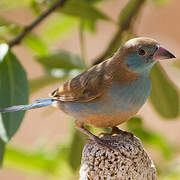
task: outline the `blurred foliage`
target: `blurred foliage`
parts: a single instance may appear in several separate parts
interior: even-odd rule
[[[62,14],[54,14],[48,18],[46,23],[42,25],[41,30],[41,37],[44,42],[49,45],[50,45],[64,39],[65,38],[74,31],[71,31],[76,27],[78,23],[78,19],[75,17]]]
[[[44,69],[44,73],[41,77],[27,80],[26,73],[18,59],[8,47],[8,41],[14,38],[23,31],[23,27],[15,22],[11,21],[3,15],[3,12],[17,11],[25,9],[34,16],[35,19],[39,17],[43,11],[52,6],[55,0],[21,0],[17,1],[7,0],[0,0],[0,7],[2,11],[0,17],[0,40],[6,44],[0,44],[0,91],[1,98],[0,105],[1,108],[18,104],[27,104],[29,95],[28,82],[30,89],[30,94],[34,93],[47,86],[71,78],[88,68],[88,66],[85,61],[85,43],[84,32],[96,34],[97,23],[103,21],[114,24],[116,28],[115,32],[103,53],[99,57],[94,60],[94,64],[98,63],[110,56],[119,48],[119,46],[129,39],[136,36],[134,25],[144,6],[149,2],[155,5],[161,5],[166,3],[170,0],[128,0],[127,3],[120,12],[118,18],[114,20],[109,17],[106,12],[102,11],[101,6],[109,0],[68,0],[63,7],[58,9],[47,18],[45,22],[41,23],[37,32],[35,31],[28,33],[21,42],[33,56],[35,60]],[[44,174],[51,178],[72,179],[76,178],[80,163],[82,149],[85,142],[85,136],[75,129],[71,130],[71,138],[50,150],[45,146],[35,149],[26,149],[15,146],[9,145],[5,148],[7,142],[17,131],[23,119],[24,112],[12,112],[14,113],[0,114],[0,165],[4,157],[4,166],[27,172],[30,174]],[[179,145],[173,145],[161,134],[150,129],[144,125],[141,118],[135,117],[128,121],[126,125],[127,129],[139,137],[146,146],[154,152],[158,152],[160,156],[167,165],[162,168],[161,165],[157,164],[160,174],[160,179],[166,180],[173,179],[180,179],[180,162],[175,157],[179,150]],[[167,119],[173,119],[179,116],[179,91],[162,68],[160,64],[153,68],[151,75],[153,88],[150,98],[153,107],[160,116]],[[62,49],[54,49],[56,45],[61,43],[67,38],[79,28],[80,34],[79,40],[82,58],[77,55]],[[94,133],[98,134],[102,129],[97,129],[91,127],[90,130]],[[107,132],[107,128],[103,130]]]
[[[40,77],[30,80],[29,79],[30,91],[31,94],[36,92],[41,89],[49,85],[53,84],[57,82],[60,82],[61,79],[64,80],[66,79],[65,76],[61,77],[55,77],[48,75]]]
[[[69,164],[68,165],[69,149],[66,145],[60,144],[62,145],[58,147],[58,146],[54,149],[53,150],[49,150],[44,147],[42,147],[33,151],[34,150],[27,150],[12,146],[8,146],[6,150],[5,157],[5,163],[4,165],[6,166],[25,171],[31,174],[31,173],[40,174],[44,173],[49,176],[60,177],[68,178],[72,175],[72,171]]]
[[[143,122],[141,118],[137,117],[134,117],[129,120],[128,121],[126,124],[128,130],[138,137],[143,140],[143,142],[149,146],[150,146],[157,149],[162,155],[163,158],[168,159],[173,155],[175,149],[173,147],[164,137],[157,133],[143,126]]]
[[[2,167],[3,162],[4,158],[5,146],[5,142],[4,141],[0,139],[0,167]]]
[[[152,1],[154,4],[159,5],[165,4],[170,2],[170,0],[149,0]]]
[[[93,4],[88,2],[89,1],[79,0],[68,0],[63,9],[59,11],[72,16],[78,17],[82,19],[91,21],[95,23],[98,20],[109,20],[108,16],[106,15],[95,7],[94,8]]]
[[[71,167],[74,170],[72,171],[77,171],[79,168],[81,162],[81,158],[82,150],[85,144],[85,138],[86,136],[76,129],[75,130],[74,128],[73,133],[72,141],[69,147],[70,149],[69,159],[69,163]]]
[[[77,56],[69,52],[64,51],[60,50],[56,53],[49,54],[45,56],[38,57],[37,60],[45,69],[62,69],[66,71],[69,71],[75,69],[79,69],[81,70],[86,68],[84,67],[86,67],[81,59]]]
[[[29,34],[24,40],[24,41],[28,48],[34,52],[34,54],[41,55],[41,56],[46,55],[47,55],[49,51],[47,45],[42,41],[44,40],[39,39],[38,36],[37,36],[33,34]]]
[[[156,64],[153,68],[151,72],[152,88],[153,89],[150,96],[150,101],[151,99],[152,104],[160,114],[162,117],[167,118],[176,118],[179,114],[179,108],[180,110],[179,103],[179,92],[178,94],[177,89],[175,86],[169,79],[165,72],[160,65],[161,64]]]

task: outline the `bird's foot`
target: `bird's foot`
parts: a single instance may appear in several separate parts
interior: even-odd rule
[[[114,135],[110,132],[108,133],[102,132],[98,134],[98,137],[106,137]]]
[[[113,127],[112,128],[112,129],[110,133],[101,133],[100,132],[99,137],[102,136],[104,137],[109,136],[116,135],[114,134],[119,134],[125,136],[129,136],[132,140],[134,136],[132,133],[125,131],[122,130],[115,126]]]
[[[117,127],[113,126],[115,127],[112,127],[112,134],[120,134],[121,135],[130,137],[132,140],[134,136],[132,133],[125,131],[122,130]]]
[[[109,140],[103,139],[96,136],[94,136],[93,139],[89,139],[87,140],[89,144],[96,144],[103,148],[112,150],[118,152],[120,151],[117,149],[118,148],[112,145],[112,139],[111,141]]]
[[[97,136],[96,136],[89,131],[85,128],[82,126],[78,127],[79,130],[90,137],[92,139],[88,139],[88,142],[92,144],[96,144],[104,148],[109,148],[107,149],[113,150],[119,152],[112,144],[112,139],[111,141],[107,139],[108,140],[101,138],[100,138]]]

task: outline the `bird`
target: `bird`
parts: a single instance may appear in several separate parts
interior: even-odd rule
[[[128,120],[137,113],[144,104],[149,96],[151,89],[150,69],[160,60],[175,58],[175,56],[161,45],[156,40],[146,37],[139,37],[128,40],[125,44],[121,46],[113,56],[92,67],[73,78],[64,82],[61,86],[51,93],[50,98],[36,100],[33,104],[13,106],[5,109],[0,109],[0,112],[7,112],[25,110],[33,109],[48,106],[53,106],[72,116],[75,120],[74,122],[77,129],[89,136],[92,141],[104,147],[111,147],[106,141],[90,132],[86,127],[87,125],[99,128],[111,128],[112,130],[110,134],[114,134],[122,132],[117,126]]]

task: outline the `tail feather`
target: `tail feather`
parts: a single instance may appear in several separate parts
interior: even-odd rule
[[[0,109],[0,112],[7,112],[20,111],[24,111],[26,110],[39,108],[47,106],[52,106],[54,101],[58,101],[55,99],[38,99],[40,100],[36,100],[35,103],[34,103],[27,105],[19,105],[6,108],[2,109]]]

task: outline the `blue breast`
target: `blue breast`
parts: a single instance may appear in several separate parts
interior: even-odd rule
[[[114,108],[117,111],[121,110],[125,112],[128,112],[133,110],[137,110],[144,104],[148,97],[150,93],[151,87],[151,83],[149,75],[149,72],[145,72],[145,73],[140,74],[136,81],[130,83],[125,85],[121,85],[113,83],[108,92],[109,99],[111,99],[112,103],[112,112]]]
[[[99,98],[98,100],[94,100],[90,102],[75,102],[65,103],[64,106],[64,111],[75,116],[81,114],[81,113],[85,115],[92,114],[118,114],[122,112],[130,112],[136,110],[138,110],[145,102],[149,95],[151,88],[151,83],[149,75],[149,72],[144,72],[146,73],[141,73],[139,77],[133,82],[126,84],[121,85],[123,84],[112,83],[105,95],[106,98]]]

